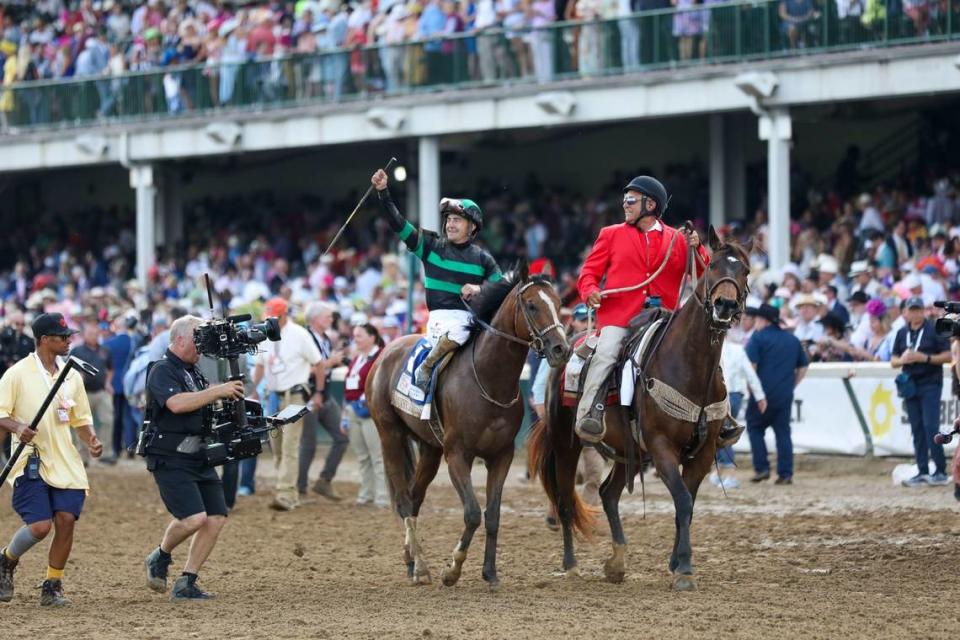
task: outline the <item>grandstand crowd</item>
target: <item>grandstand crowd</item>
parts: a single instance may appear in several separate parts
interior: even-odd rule
[[[960,2],[927,0],[786,0],[746,4],[723,0],[355,0],[321,0],[232,2],[221,0],[41,0],[0,4],[0,66],[4,90],[0,95],[0,125],[10,126],[146,113],[173,113],[200,108],[321,98],[338,101],[344,93],[367,94],[446,83],[496,82],[518,77],[548,81],[562,74],[597,75],[612,69],[634,72],[649,64],[748,54],[773,50],[855,44],[891,38],[946,35],[960,16]],[[61,96],[52,91],[14,93],[9,87],[26,81],[68,79],[102,79],[88,95]],[[158,74],[144,79],[130,73],[179,68],[193,64],[195,71]],[[572,24],[561,33],[549,27],[559,21]],[[374,50],[369,45],[391,45]]]

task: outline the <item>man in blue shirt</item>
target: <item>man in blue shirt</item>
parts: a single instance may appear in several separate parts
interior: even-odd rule
[[[909,376],[909,382],[898,383],[898,394],[903,398],[913,437],[918,474],[902,483],[907,487],[950,484],[950,479],[946,474],[946,462],[942,445],[934,444],[933,437],[938,433],[940,420],[940,403],[943,381],[943,365],[952,361],[949,340],[936,334],[934,322],[924,317],[924,303],[921,297],[915,296],[906,300],[904,314],[907,324],[898,331],[894,340],[891,363],[894,368],[902,368],[902,372]],[[930,455],[935,463],[935,472],[932,476],[928,473]]]
[[[793,458],[790,419],[795,387],[805,375],[809,362],[801,343],[794,335],[781,329],[778,308],[763,303],[759,308],[746,310],[748,314],[756,316],[755,330],[746,347],[747,356],[756,370],[767,401],[766,411],[762,411],[753,397],[748,404],[746,418],[755,475],[750,481],[760,482],[770,478],[770,468],[764,434],[767,427],[773,427],[777,451],[777,484],[792,484]]]

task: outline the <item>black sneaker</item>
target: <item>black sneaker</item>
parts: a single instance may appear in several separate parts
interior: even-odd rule
[[[165,593],[167,586],[168,569],[172,561],[172,557],[168,555],[165,559],[161,553],[159,546],[145,558],[144,564],[146,575],[146,581],[148,588],[159,593]]]
[[[954,489],[954,496],[957,501],[960,501],[960,484],[955,484]]]
[[[910,488],[920,487],[925,486],[929,486],[929,476],[926,474],[918,474],[908,479],[901,482],[902,486]]]
[[[0,550],[0,602],[8,602],[12,600],[15,592],[14,587],[14,572],[18,562],[7,559],[4,550]]]
[[[46,607],[63,607],[71,604],[67,597],[65,599],[61,580],[45,580],[42,585],[41,590],[41,594],[40,605]]]
[[[196,585],[196,581],[191,581],[188,576],[180,576],[175,582],[171,594],[171,601],[194,600],[202,600],[213,599],[215,596],[202,590]]]

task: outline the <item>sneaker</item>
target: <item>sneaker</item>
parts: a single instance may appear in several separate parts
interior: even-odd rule
[[[248,487],[244,486],[240,486],[237,491],[237,495],[241,497],[247,497],[253,495],[253,490]]]
[[[171,594],[171,601],[198,600],[204,600],[216,598],[213,594],[204,591],[197,586],[195,580],[191,581],[189,576],[180,576],[175,582]]]
[[[41,590],[41,594],[40,605],[46,607],[63,607],[69,605],[70,601],[64,597],[63,589],[61,580],[45,580],[42,585]]]
[[[173,559],[168,555],[165,559],[161,554],[159,546],[145,558],[144,563],[146,575],[146,581],[148,588],[159,593],[165,593],[167,586],[168,569]]]
[[[323,478],[319,478],[313,486],[313,491],[333,501],[338,502],[342,500],[342,498],[334,489],[330,480]]]
[[[778,477],[774,484],[779,485],[792,485],[792,477],[786,476],[788,477]]]
[[[0,602],[8,602],[12,600],[15,592],[14,587],[14,572],[17,565],[18,561],[7,559],[4,549],[0,551]]]
[[[942,472],[938,472],[929,477],[928,481],[930,485],[935,486],[945,486],[952,483],[951,478]]]
[[[929,476],[926,474],[918,474],[902,482],[902,486],[911,488],[925,486],[929,485]]]
[[[960,501],[960,484],[955,484],[954,491],[954,496],[957,501]]]
[[[752,477],[750,481],[754,483],[757,483],[769,480],[770,476],[769,470],[768,472],[757,473]]]

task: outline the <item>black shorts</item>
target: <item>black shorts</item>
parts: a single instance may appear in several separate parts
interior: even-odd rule
[[[147,468],[152,472],[162,499],[168,511],[177,519],[183,519],[199,513],[205,513],[209,516],[220,515],[226,516],[228,513],[221,479],[212,467],[201,466],[157,456],[149,456]]]

